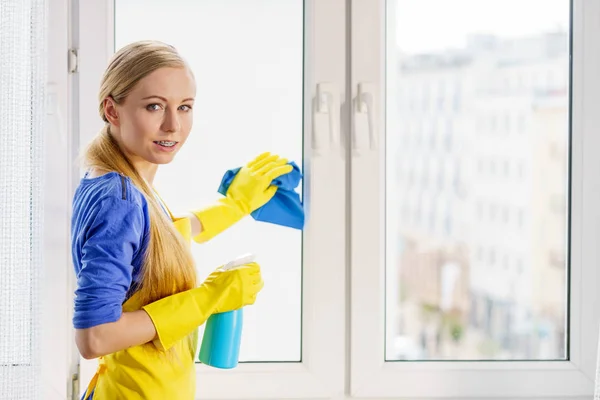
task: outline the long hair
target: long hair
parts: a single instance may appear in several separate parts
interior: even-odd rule
[[[84,160],[88,166],[104,171],[113,171],[130,178],[132,182],[143,194],[149,206],[150,222],[150,230],[149,241],[142,268],[141,279],[138,285],[136,295],[141,306],[145,305],[162,298],[195,287],[197,278],[194,262],[188,245],[174,227],[173,223],[165,214],[153,190],[142,177],[119,146],[110,131],[110,126],[105,115],[104,100],[110,96],[117,104],[121,104],[139,81],[157,69],[165,67],[187,68],[185,62],[173,47],[156,41],[142,41],[133,43],[122,48],[113,56],[102,78],[99,96],[99,112],[106,125],[93,140],[85,152]]]

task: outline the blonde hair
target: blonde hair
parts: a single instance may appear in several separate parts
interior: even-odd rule
[[[157,41],[143,41],[130,44],[119,50],[112,58],[103,76],[99,96],[99,112],[106,125],[95,138],[85,152],[85,163],[90,167],[105,171],[113,171],[130,178],[133,184],[141,191],[149,205],[150,223],[149,241],[142,268],[141,279],[137,288],[137,303],[143,306],[167,296],[196,287],[196,269],[188,245],[176,230],[172,222],[165,214],[153,190],[141,176],[121,149],[110,131],[110,126],[105,115],[104,100],[110,97],[120,105],[139,81],[157,69],[165,67],[187,68],[187,64],[172,46]]]

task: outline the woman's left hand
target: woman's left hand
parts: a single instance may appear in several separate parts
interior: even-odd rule
[[[276,193],[277,187],[271,185],[273,180],[292,171],[293,167],[288,164],[288,160],[277,155],[273,155],[267,152],[260,155],[239,170],[229,187],[227,191],[227,197],[235,201],[240,207],[244,214],[249,214],[266,204]]]

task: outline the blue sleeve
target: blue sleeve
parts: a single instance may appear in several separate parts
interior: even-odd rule
[[[73,321],[75,329],[83,329],[106,323],[118,321],[122,313],[122,305],[132,281],[133,266],[132,261],[142,242],[143,228],[143,214],[139,205],[114,197],[110,197],[100,201],[94,208],[90,225],[87,230],[81,249],[81,268],[77,276],[77,288],[75,294],[75,301]]]

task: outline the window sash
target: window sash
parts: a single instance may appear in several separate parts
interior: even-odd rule
[[[223,371],[197,364],[197,395],[202,398],[328,398],[343,391],[345,350],[345,235],[345,165],[341,152],[321,145],[321,138],[312,134],[313,118],[313,100],[317,93],[317,84],[325,81],[335,96],[344,88],[346,50],[343,44],[346,23],[344,0],[305,0],[304,115],[304,199],[308,215],[303,237],[302,348],[302,361],[295,363],[241,363],[233,370]],[[99,0],[92,2],[80,2],[77,12],[79,24],[87,28],[79,33],[79,70],[77,107],[81,123],[78,139],[82,147],[103,127],[97,113],[96,97],[101,76],[113,51],[114,35],[114,0]],[[82,393],[96,370],[96,362],[80,359]],[[342,96],[335,104],[344,102]]]
[[[352,359],[350,379],[351,395],[358,398],[389,396],[408,398],[483,398],[540,397],[549,398],[592,395],[598,329],[598,297],[595,289],[600,278],[596,267],[600,260],[597,252],[600,193],[600,162],[593,152],[600,146],[597,130],[600,125],[599,113],[592,108],[598,101],[600,90],[600,51],[593,41],[600,36],[600,27],[594,17],[600,13],[600,3],[590,0],[575,0],[573,8],[572,125],[571,229],[570,305],[570,361],[528,362],[509,361],[487,362],[465,361],[435,362],[385,362],[385,310],[384,195],[384,151],[385,125],[383,101],[386,84],[384,71],[386,2],[382,0],[351,0],[351,55],[352,96],[356,99],[359,83],[369,81],[375,102],[375,117],[379,144],[374,148],[355,152],[351,160],[351,255],[351,351]],[[358,143],[368,143],[368,138],[358,138]],[[353,127],[353,135],[364,133]]]

